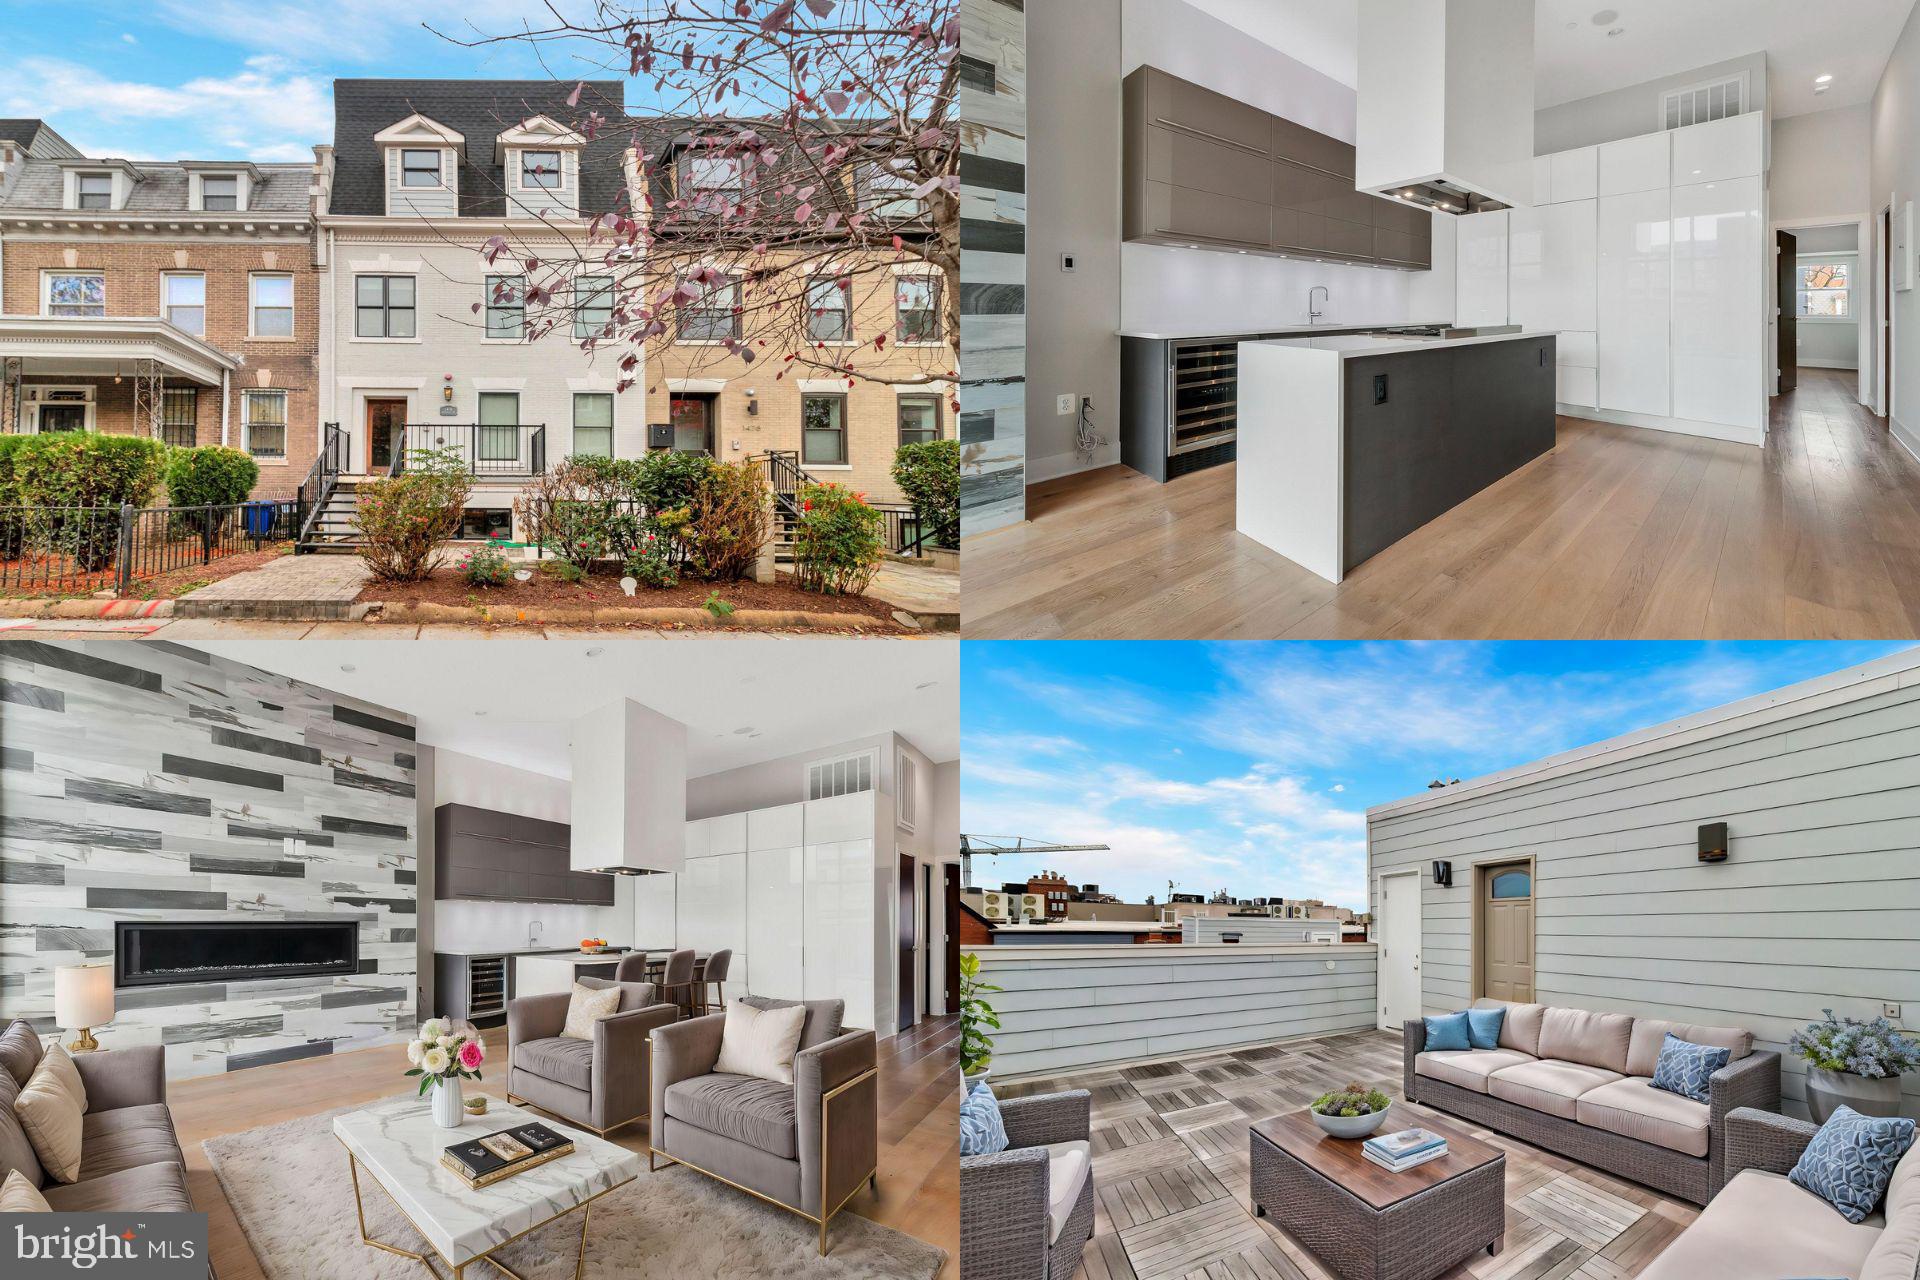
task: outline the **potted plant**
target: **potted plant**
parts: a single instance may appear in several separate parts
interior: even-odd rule
[[[1867,1021],[1851,1018],[1836,1019],[1831,1009],[1822,1010],[1826,1018],[1792,1034],[1788,1047],[1808,1063],[1807,1104],[1815,1122],[1823,1124],[1842,1103],[1864,1115],[1890,1117],[1899,1114],[1900,1075],[1920,1067],[1920,1045],[1902,1034],[1883,1016]]]
[[[422,1024],[417,1038],[407,1044],[407,1055],[411,1066],[405,1075],[420,1077],[419,1094],[425,1094],[431,1089],[434,1120],[441,1127],[458,1127],[464,1120],[460,1079],[468,1077],[478,1080],[485,1053],[478,1031],[466,1024],[457,1024],[447,1019],[433,1018]]]
[[[961,1034],[960,1051],[963,1080],[963,1095],[988,1077],[994,1042],[988,1029],[998,1030],[1001,1025],[996,1013],[982,993],[1000,992],[1001,988],[983,981],[980,975],[981,966],[977,954],[967,953],[960,956],[960,1018]]]
[[[1311,1103],[1309,1109],[1319,1127],[1332,1136],[1347,1139],[1361,1139],[1369,1136],[1379,1129],[1384,1122],[1391,1107],[1391,1097],[1377,1089],[1370,1089],[1358,1083],[1350,1083],[1342,1089],[1323,1094]]]

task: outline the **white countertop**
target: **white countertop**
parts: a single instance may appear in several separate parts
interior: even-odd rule
[[[1161,332],[1121,329],[1117,336],[1157,340],[1182,340],[1212,338],[1237,338],[1250,339],[1273,335],[1287,335],[1320,332],[1337,333],[1346,330],[1434,327],[1452,327],[1452,320],[1430,322],[1396,320],[1380,322],[1325,322],[1311,325],[1279,326],[1237,330],[1196,330]]]
[[[1525,340],[1556,336],[1557,331],[1524,329],[1517,332],[1453,338],[1399,337],[1373,334],[1331,335],[1303,341],[1299,338],[1285,338],[1274,340],[1250,340],[1257,344],[1284,348],[1320,350],[1338,354],[1342,359],[1497,342]]]
[[[525,954],[517,957],[521,960],[551,962],[574,965],[607,963],[616,964],[626,956],[635,953],[630,951],[616,953],[594,954],[575,952],[567,952],[555,954]]]

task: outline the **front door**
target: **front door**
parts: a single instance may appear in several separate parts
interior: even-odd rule
[[[86,410],[83,404],[58,404],[46,403],[39,406],[38,415],[38,430],[42,433],[83,431],[85,427]]]
[[[368,474],[382,474],[390,469],[406,421],[407,401],[403,398],[370,398],[366,401]]]
[[[1382,1029],[1398,1029],[1407,1021],[1422,1015],[1419,965],[1421,931],[1420,878],[1416,873],[1383,877],[1380,883],[1381,916],[1379,970]]]
[[[712,453],[715,412],[715,397],[710,394],[683,394],[673,396],[670,404],[673,432],[673,450],[677,452]]]
[[[1476,869],[1480,898],[1481,989],[1477,994],[1508,1001],[1527,1002],[1534,1001],[1534,941],[1531,863],[1512,863]]]

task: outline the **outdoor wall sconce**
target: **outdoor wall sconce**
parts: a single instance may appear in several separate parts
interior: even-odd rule
[[[1437,860],[1432,863],[1432,873],[1434,885],[1442,887],[1452,887],[1452,871],[1450,861],[1441,861]]]
[[[1699,825],[1697,832],[1698,861],[1712,863],[1721,862],[1727,860],[1729,835],[1727,822]]]
[[[451,403],[454,397],[454,389],[452,385],[453,375],[446,373],[443,377],[443,402]]]
[[[758,416],[758,403],[756,393],[754,389],[746,389],[745,393],[747,400],[746,408],[749,416]]]

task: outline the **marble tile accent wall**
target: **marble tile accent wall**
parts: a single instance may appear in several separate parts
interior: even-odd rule
[[[1025,518],[1026,220],[1026,23],[1023,0],[962,0],[960,72],[963,131],[961,166],[961,303],[962,357],[960,435],[962,450],[961,508],[963,534],[978,534]]]
[[[118,992],[115,1021],[96,1032],[104,1046],[161,1043],[171,1076],[197,1075],[334,1052],[396,1038],[414,1027],[417,916],[414,722],[406,715],[178,645],[143,642],[48,643],[0,642],[0,1021],[17,1017],[53,1033],[53,970],[61,965],[112,962],[115,920],[273,920],[347,917],[360,922],[358,974],[125,988]]]

